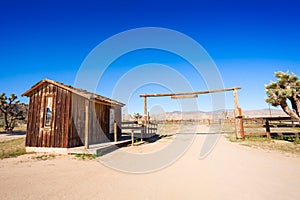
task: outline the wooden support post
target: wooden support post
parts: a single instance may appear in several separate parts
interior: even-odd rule
[[[114,121],[114,142],[117,142],[117,124],[115,120]]]
[[[148,121],[147,118],[147,98],[145,95],[144,100],[144,114],[145,122],[144,127],[146,127],[148,122],[146,121]],[[144,128],[144,130],[141,130],[141,137],[141,141],[143,141],[143,132],[142,131],[144,131],[144,134],[146,134],[146,128]]]
[[[88,149],[89,147],[89,100],[85,100],[85,130],[84,128],[85,132],[85,148]]]
[[[266,128],[266,135],[268,139],[271,139],[270,130],[269,120],[266,120],[265,124]]]
[[[240,108],[238,108],[239,116],[238,120],[239,122],[239,132],[242,140],[243,139],[245,138],[244,128],[243,123],[242,109]]]
[[[233,90],[234,104],[234,114],[236,118],[238,114],[238,96],[236,88],[235,90]]]
[[[134,146],[134,130],[131,130],[131,134],[132,146]]]
[[[147,97],[144,97],[144,115],[146,118],[147,114]]]
[[[234,104],[234,108],[235,106],[234,112],[235,122],[236,134],[236,138],[239,139],[244,139],[244,131],[242,115],[242,110],[243,109],[239,108],[238,103],[238,98],[237,89],[235,89],[233,90]]]

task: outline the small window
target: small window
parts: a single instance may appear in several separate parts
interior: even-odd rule
[[[48,96],[46,97],[45,108],[45,120],[44,125],[45,127],[49,127],[51,126],[52,118],[52,110],[53,100],[52,96]]]

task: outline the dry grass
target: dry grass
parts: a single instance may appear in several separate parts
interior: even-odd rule
[[[293,142],[283,140],[271,139],[267,139],[266,137],[260,136],[245,137],[245,139],[243,140],[237,140],[235,134],[231,133],[226,135],[229,141],[233,142],[237,142],[242,145],[245,146],[267,150],[276,151],[283,153],[291,154],[295,155],[300,156],[300,144]]]
[[[246,138],[244,141],[240,142],[242,145],[258,148],[269,150],[273,150],[282,152],[287,153],[291,153],[300,156],[300,145],[294,143],[281,140],[269,140],[265,138],[259,137],[253,137],[253,138],[249,137],[251,138]],[[252,139],[254,138],[258,138],[259,139]]]
[[[25,137],[20,138],[16,139],[0,142],[0,159],[12,157],[16,157],[20,155],[26,154],[25,147]]]

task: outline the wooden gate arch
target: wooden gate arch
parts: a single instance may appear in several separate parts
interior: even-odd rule
[[[172,93],[144,94],[140,94],[139,96],[143,98],[144,98],[144,116],[146,120],[148,120],[147,113],[147,98],[152,97],[171,97],[171,99],[190,98],[197,98],[198,96],[199,95],[213,93],[224,92],[233,91],[234,103],[234,114],[235,120],[236,138],[239,139],[244,139],[244,131],[242,115],[242,110],[239,106],[238,101],[238,95],[237,91],[241,89],[241,87],[231,87],[233,88],[228,88],[213,90],[208,90],[193,92]],[[145,123],[148,124],[148,122]]]

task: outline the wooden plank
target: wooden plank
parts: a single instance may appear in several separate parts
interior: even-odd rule
[[[144,116],[147,116],[147,98],[148,97],[144,96]]]
[[[36,117],[35,130],[36,132],[39,136],[39,145],[37,146],[41,147],[44,147],[45,145],[45,143],[43,141],[43,137],[44,137],[43,133],[40,128],[40,117],[39,113],[41,112],[41,90],[39,90],[36,94],[36,102],[37,102],[35,110],[36,114],[35,119]]]
[[[49,85],[49,95],[51,95],[53,100],[52,105],[52,118],[50,134],[50,138],[52,138],[52,139],[51,143],[56,147],[60,147],[60,145],[58,141],[57,143],[57,138],[58,136],[56,134],[56,128],[55,128],[57,125],[59,123],[57,117],[56,119],[57,111],[57,91],[58,93],[57,89],[58,87],[51,85]]]
[[[85,127],[84,131],[85,135],[85,148],[88,149],[89,147],[89,100],[85,100]]]
[[[45,116],[45,105],[46,97],[45,99],[46,94],[45,96],[46,91],[46,87],[44,87],[40,90],[42,91],[41,100],[41,109],[39,115],[40,113],[40,129],[42,129],[44,124]]]
[[[127,122],[122,122],[122,126],[124,124],[132,124],[136,122],[129,121]]]
[[[74,116],[74,107],[73,102],[74,100],[73,95],[74,94],[70,93],[70,107],[69,120],[70,118],[69,126],[68,141],[68,148],[72,147],[72,141],[74,133],[76,130],[75,131],[74,119],[73,114]]]
[[[88,130],[89,134],[89,143],[91,144],[95,144],[96,140],[97,140],[96,135],[95,131],[94,133],[94,128],[93,124],[95,123],[94,119],[95,105],[94,101],[92,101],[94,100],[90,101],[89,112],[88,110],[89,114],[89,121],[88,125],[89,131]]]
[[[127,130],[125,129],[132,130],[142,130],[145,128],[143,127],[122,127],[122,129],[124,129]]]
[[[68,140],[69,132],[68,134],[69,126],[69,120],[70,104],[70,92],[69,92],[66,90],[64,90],[64,92],[66,96],[64,104],[65,104],[65,108],[63,117],[65,118],[65,123],[63,124],[64,128],[63,126],[64,133],[63,131],[64,139],[62,145],[63,148],[67,148],[68,144]]]
[[[175,95],[170,97],[172,98],[170,99],[178,99],[193,98],[198,98],[198,95]]]
[[[262,133],[245,133],[245,136],[266,136],[266,133],[264,132],[260,132]]]
[[[65,122],[67,117],[66,114],[66,107],[67,91],[64,89],[61,90],[62,93],[60,114],[61,122],[59,128],[60,126],[60,130],[59,133],[61,136],[60,148],[61,147],[63,147],[66,142],[65,143],[66,138],[65,127],[66,122]]]
[[[252,126],[250,125],[248,126],[244,126],[244,128],[266,128],[262,125]]]
[[[75,125],[78,124],[78,120],[79,116],[78,111],[78,100],[79,96],[74,94],[72,96],[72,101],[73,99],[72,104],[73,110],[72,114],[73,120],[73,133],[71,139],[71,147],[75,146],[76,138],[79,134],[80,129],[79,125]]]
[[[114,142],[117,142],[117,123],[115,119],[114,122]]]
[[[134,146],[134,131],[132,130],[131,132],[131,136],[132,146]]]

